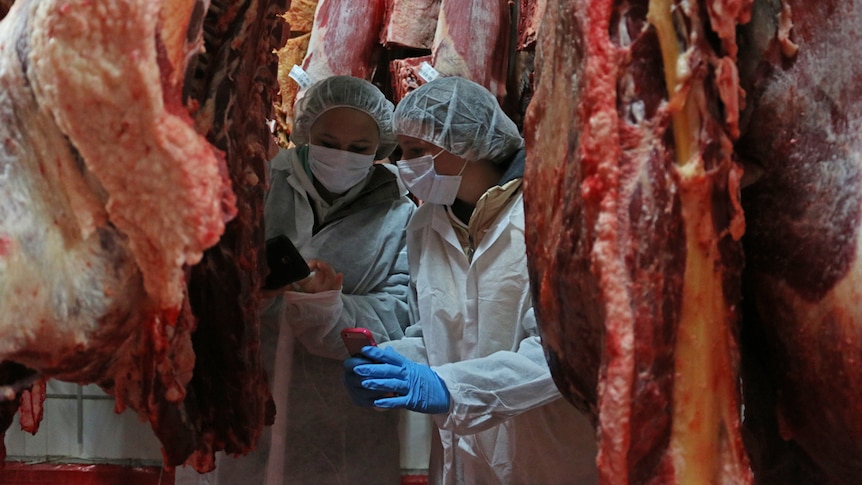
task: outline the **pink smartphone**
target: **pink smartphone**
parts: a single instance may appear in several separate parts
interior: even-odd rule
[[[366,346],[376,346],[376,343],[370,330],[363,328],[349,328],[341,330],[341,336],[349,354],[349,355],[354,356],[360,354],[363,347]]]

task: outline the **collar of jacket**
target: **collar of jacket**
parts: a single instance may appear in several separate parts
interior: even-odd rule
[[[424,204],[417,209],[407,226],[407,231],[417,231],[429,226],[451,245],[463,252],[463,248],[454,229],[446,206],[435,204]],[[473,258],[477,257],[500,236],[500,233],[508,227],[512,227],[522,232],[524,231],[523,194],[520,189],[497,215],[493,223],[489,226],[489,230],[477,248]]]

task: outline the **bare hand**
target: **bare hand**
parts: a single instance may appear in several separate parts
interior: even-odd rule
[[[321,260],[312,259],[308,261],[309,270],[313,271],[311,275],[293,285],[292,290],[307,293],[315,293],[332,290],[341,290],[343,279],[343,273],[337,273],[331,265]]]

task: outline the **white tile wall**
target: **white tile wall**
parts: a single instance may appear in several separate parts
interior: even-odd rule
[[[47,382],[46,391],[48,395],[76,396],[78,391],[79,385],[71,382],[66,382],[52,379]]]
[[[134,412],[128,410],[119,415],[114,412],[114,400],[93,400],[83,399],[83,439],[81,456],[85,458],[92,458],[157,460],[161,463],[162,457],[160,449],[160,444],[148,423],[141,422]]]
[[[16,419],[6,434],[7,455],[9,460],[44,461],[90,461],[98,463],[113,462],[127,462],[145,464],[161,464],[162,456],[159,443],[148,424],[140,421],[136,413],[128,409],[119,415],[114,412],[114,400],[95,385],[82,386],[72,383],[50,380],[47,386],[47,398],[44,404],[44,416],[38,432],[34,435],[22,431]]]
[[[6,434],[5,442],[9,460],[44,461],[90,461],[98,463],[122,461],[151,464],[162,464],[160,445],[148,423],[141,422],[136,413],[128,409],[119,415],[114,412],[114,400],[95,385],[81,386],[76,384],[52,380],[48,382],[44,418],[36,435],[31,435],[21,430],[17,418]],[[422,471],[427,469],[430,449],[430,434],[433,429],[430,416],[408,411],[401,411],[400,425],[401,455],[402,469]]]

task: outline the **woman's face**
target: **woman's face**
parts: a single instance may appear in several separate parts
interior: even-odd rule
[[[465,160],[450,153],[435,145],[420,139],[402,135],[398,135],[397,140],[398,144],[402,151],[402,160],[406,160],[420,157],[425,155],[436,156],[434,160],[434,167],[437,174],[444,175],[456,175],[464,169]]]
[[[310,143],[316,145],[339,150],[368,155],[376,153],[380,141],[379,130],[376,122],[371,116],[359,110],[347,107],[338,107],[327,111],[317,118],[310,130]]]

